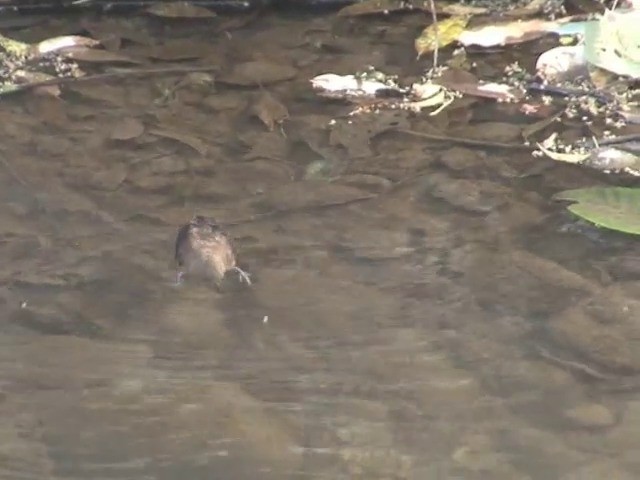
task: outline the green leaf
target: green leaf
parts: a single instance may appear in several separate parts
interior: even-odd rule
[[[590,188],[563,191],[553,196],[555,200],[575,201],[568,208],[572,213],[600,227],[627,233],[640,235],[640,189],[636,188],[614,187],[594,187]]]

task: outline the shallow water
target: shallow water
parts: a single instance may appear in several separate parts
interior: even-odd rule
[[[308,78],[327,71],[349,74],[371,63],[392,73],[418,74],[424,66],[414,61],[411,41],[423,20],[415,15],[356,21],[335,18],[266,16],[245,25],[237,18],[217,18],[214,25],[167,25],[146,19],[141,30],[151,40],[200,42],[197,58],[220,65],[221,76],[238,62],[262,58],[295,67],[295,78],[264,86],[289,110],[289,118],[270,131],[251,113],[261,88],[188,83],[171,90],[184,76],[156,76],[68,86],[59,99],[28,94],[4,99],[0,176],[4,314],[0,339],[0,476],[7,479],[342,478],[383,479],[632,479],[640,475],[636,449],[640,442],[637,344],[633,322],[638,288],[637,245],[630,239],[579,227],[549,197],[558,190],[608,181],[606,177],[510,151],[471,150],[388,132],[361,140],[362,124],[331,137],[325,124],[348,111],[347,105],[318,99],[308,89]],[[176,229],[196,212],[217,217],[235,238],[240,260],[256,281],[250,290],[230,286],[221,293],[198,282],[173,287],[172,250]],[[452,109],[436,117],[391,115],[415,130],[482,128],[465,109]],[[514,122],[510,108],[479,104],[472,107],[476,119]],[[119,140],[113,130],[132,117],[144,126],[144,134]],[[49,35],[76,31],[79,19],[49,24]],[[144,54],[141,44],[123,44],[122,52]]]

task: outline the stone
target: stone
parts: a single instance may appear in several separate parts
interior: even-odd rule
[[[604,405],[596,403],[584,403],[569,409],[564,412],[565,417],[578,427],[593,428],[604,428],[612,426],[616,423],[616,419],[614,413]]]

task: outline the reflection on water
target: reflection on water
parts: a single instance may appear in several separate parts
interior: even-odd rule
[[[309,101],[306,79],[326,69],[352,71],[368,64],[384,65],[401,47],[349,32],[336,18],[287,19],[273,17],[211,42],[209,58],[252,57],[256,45],[265,45],[262,55],[294,63],[298,76],[269,88],[289,109],[290,120],[270,131],[246,109],[256,91],[225,86],[178,89],[160,103],[154,78],[82,85],[65,92],[62,100],[30,95],[6,100],[2,144],[2,298],[5,313],[0,338],[0,477],[8,479],[341,478],[384,479],[632,479],[640,475],[636,449],[640,443],[638,383],[638,271],[631,260],[637,247],[625,238],[593,239],[560,227],[568,221],[546,198],[554,189],[595,182],[587,173],[562,165],[537,178],[518,178],[538,160],[512,154],[475,152],[386,133],[356,145],[356,131],[330,139],[325,126],[342,106]],[[171,260],[175,231],[196,212],[214,216],[230,227],[242,261],[256,281],[251,289],[228,287],[221,293],[200,282],[173,287]],[[126,140],[104,127],[134,117],[146,132]],[[317,36],[343,44],[338,53],[317,48]],[[453,111],[438,118],[445,127],[461,122]],[[400,37],[413,31],[412,20],[393,31]],[[413,128],[427,128],[428,119],[411,118]],[[389,69],[414,69],[388,61]]]

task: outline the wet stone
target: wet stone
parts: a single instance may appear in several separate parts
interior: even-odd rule
[[[454,147],[443,152],[440,156],[439,161],[451,170],[459,171],[477,167],[483,162],[484,156],[479,152],[464,148],[458,147]]]
[[[234,66],[230,72],[221,76],[219,81],[233,85],[250,86],[262,86],[287,80],[294,78],[297,73],[297,69],[285,64],[280,64],[268,61],[257,60],[238,64]]]
[[[116,189],[123,183],[127,176],[127,166],[120,164],[115,164],[106,169],[93,173],[88,180],[88,183],[94,188],[101,190],[111,191]]]
[[[615,461],[603,460],[582,466],[562,476],[559,480],[600,480],[604,479],[627,480],[634,480],[638,477],[621,468]]]
[[[208,96],[202,100],[201,104],[209,109],[216,111],[220,111],[233,110],[238,111],[242,109],[246,106],[247,102],[246,98],[240,97],[227,92],[224,95],[220,94],[214,94]]]
[[[632,372],[640,371],[640,324],[637,320],[640,316],[640,282],[630,282],[625,284],[613,285],[559,314],[549,324],[549,329],[555,340],[574,349],[583,357],[595,364],[612,370]]]
[[[428,194],[434,197],[445,201],[451,205],[470,212],[479,213],[484,213],[489,212],[506,202],[505,198],[508,192],[504,187],[490,182],[478,180],[455,179],[445,175],[436,173],[428,176],[426,182],[426,190]]]
[[[492,438],[484,434],[473,434],[465,436],[463,444],[454,450],[451,459],[458,465],[471,472],[477,473],[481,472],[490,475],[490,478],[498,479],[515,478],[528,479],[529,477],[519,472],[510,464],[508,455],[499,451]]]
[[[603,435],[602,440],[609,449],[618,453],[618,457],[621,465],[626,465],[630,467],[636,472],[640,471],[640,459],[638,458],[637,445],[640,445],[640,430],[638,427],[640,420],[640,401],[636,400],[632,400],[627,402],[622,413],[620,422],[610,429],[603,431]]]
[[[578,427],[593,428],[600,428],[609,427],[615,424],[616,420],[614,413],[605,406],[597,403],[586,403],[570,408],[564,412],[566,418]]]
[[[640,279],[640,256],[637,254],[627,254],[614,257],[607,261],[606,268],[608,273],[616,279],[633,279],[635,280]]]
[[[508,143],[515,142],[520,143],[522,128],[515,124],[499,122],[481,122],[473,125],[455,129],[451,133],[451,135],[466,138],[470,138],[492,142]]]

